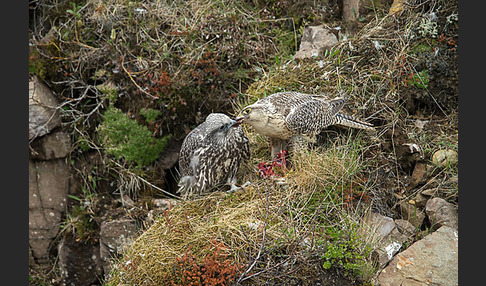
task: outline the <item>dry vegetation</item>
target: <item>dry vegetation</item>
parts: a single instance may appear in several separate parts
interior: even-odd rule
[[[302,154],[293,160],[298,163],[293,170],[288,172],[284,184],[279,180],[262,180],[256,174],[248,173],[246,178],[253,183],[241,191],[231,194],[216,192],[206,197],[191,201],[162,213],[155,223],[141,235],[121,260],[117,262],[108,285],[128,284],[133,285],[165,285],[172,281],[179,285],[191,285],[184,283],[180,270],[174,271],[178,267],[178,261],[189,255],[201,267],[208,267],[206,257],[215,251],[215,241],[220,245],[219,251],[227,255],[235,278],[219,285],[227,285],[233,281],[252,284],[266,282],[276,284],[292,281],[307,280],[310,286],[322,270],[322,264],[326,259],[336,267],[353,276],[370,278],[367,269],[373,269],[370,249],[365,240],[353,236],[359,229],[358,222],[360,215],[360,198],[353,203],[347,199],[347,190],[353,192],[363,187],[356,177],[363,165],[360,159],[360,146],[346,148],[337,144],[327,150],[317,149],[308,154]],[[339,245],[346,243],[349,238],[353,242],[331,255],[326,244]],[[193,285],[215,285],[203,283],[205,278],[195,273],[196,279],[202,283]],[[221,272],[226,267],[215,270]]]
[[[330,127],[309,152],[296,155],[284,177],[261,178],[256,165],[270,158],[266,140],[245,126],[245,131],[250,139],[252,156],[241,172],[240,183],[250,182],[244,190],[230,194],[219,192],[191,201],[186,201],[160,214],[155,221],[114,264],[105,285],[221,285],[242,284],[293,285],[326,283],[325,277],[338,277],[343,285],[357,283],[372,285],[376,268],[372,253],[373,237],[362,236],[361,217],[371,210],[397,218],[396,202],[410,199],[425,188],[436,188],[436,195],[458,204],[457,165],[431,171],[427,182],[414,184],[411,178],[415,162],[429,162],[433,153],[441,148],[458,149],[457,114],[457,1],[411,1],[396,15],[388,15],[388,7],[367,9],[356,35],[341,42],[319,59],[297,61],[293,59],[304,24],[326,23],[337,26],[340,21],[331,15],[339,7],[326,1],[316,6],[312,0],[291,5],[285,1],[244,1],[237,5],[227,1],[163,1],[135,2],[110,0],[67,2],[53,4],[38,2],[38,16],[45,25],[36,25],[32,35],[39,38],[31,48],[30,70],[50,83],[64,101],[65,124],[78,142],[72,156],[77,161],[83,159],[87,152],[102,152],[96,129],[108,107],[118,108],[152,132],[157,139],[173,133],[173,140],[180,139],[212,110],[234,114],[243,106],[275,91],[296,90],[309,93],[346,94],[348,101],[345,112],[372,123],[377,127],[377,135]],[[156,162],[136,169],[123,158],[115,159],[103,153],[103,167],[96,171],[101,181],[114,178],[119,188],[140,183],[148,189],[164,186]],[[162,111],[148,123],[140,111],[148,108]],[[420,152],[413,154],[407,153],[409,143],[420,145]]]
[[[159,1],[137,2],[113,0],[108,1],[62,1],[58,2],[38,1],[32,23],[41,22],[32,28],[32,37],[37,40],[31,51],[31,72],[41,75],[45,80],[53,81],[54,87],[67,98],[77,96],[77,89],[86,89],[87,97],[93,94],[99,105],[89,105],[84,108],[90,111],[82,115],[95,117],[97,110],[112,103],[137,117],[142,107],[158,108],[162,113],[158,121],[161,134],[174,133],[178,136],[184,135],[186,130],[201,122],[210,110],[229,110],[231,101],[242,93],[250,83],[279,58],[288,59],[297,47],[298,31],[295,21],[280,5],[287,4],[248,2],[234,3],[230,1]],[[301,16],[297,21],[305,19]]]

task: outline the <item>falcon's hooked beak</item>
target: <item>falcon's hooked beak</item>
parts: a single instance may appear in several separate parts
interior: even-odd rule
[[[232,127],[236,127],[242,124],[245,118],[244,116],[239,116],[235,118]]]
[[[235,120],[238,124],[238,125],[242,124],[245,120],[249,119],[250,115],[252,111],[252,106],[247,106],[241,111],[235,119]]]

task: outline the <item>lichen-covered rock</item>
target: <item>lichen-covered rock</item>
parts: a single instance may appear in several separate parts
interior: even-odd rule
[[[117,256],[117,254],[121,253],[124,248],[130,245],[137,236],[138,227],[135,221],[131,219],[121,218],[122,219],[107,220],[102,222],[100,228],[100,254],[105,275],[110,272],[110,259]]]
[[[49,133],[61,124],[61,120],[60,115],[57,109],[59,103],[58,101],[52,92],[37,76],[31,81],[29,83],[29,140],[33,139],[33,138],[42,136]]]
[[[54,239],[58,233],[63,213],[66,207],[66,201],[69,182],[69,176],[68,167],[64,159],[58,159],[57,160],[39,161],[29,160],[29,244],[34,258],[37,263],[41,263],[46,262],[48,255],[48,249],[50,244]]]
[[[394,257],[387,267],[382,270],[378,277],[378,283],[383,286],[404,285],[458,285],[458,231],[448,226],[443,226],[436,231],[426,236],[413,244],[408,248]]]
[[[444,149],[446,150],[439,150],[434,153],[432,157],[432,163],[437,166],[441,167],[445,167],[449,165],[456,165],[458,162],[458,154],[456,151],[448,149]]]
[[[404,4],[402,4],[406,1],[402,0],[394,0],[389,10],[389,15],[396,14],[398,14],[402,12],[404,8]]]

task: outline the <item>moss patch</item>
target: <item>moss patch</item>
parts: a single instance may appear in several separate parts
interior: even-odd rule
[[[171,136],[167,135],[161,138],[154,138],[152,134],[147,127],[141,125],[135,120],[130,118],[120,110],[111,105],[104,114],[104,119],[98,129],[98,133],[105,149],[107,153],[112,155],[118,159],[124,158],[128,163],[135,163],[139,167],[147,165],[151,163],[158,158],[160,153],[164,150]]]

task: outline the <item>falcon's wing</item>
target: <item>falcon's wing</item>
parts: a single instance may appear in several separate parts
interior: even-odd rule
[[[300,134],[314,135],[320,132],[324,128],[335,123],[336,114],[341,110],[345,102],[344,98],[336,98],[328,101],[311,100],[301,104],[293,109],[286,118],[286,121],[289,127],[294,131]]]
[[[335,118],[338,113],[342,108],[344,106],[345,102],[346,101],[344,97],[337,97],[328,101],[328,107],[326,113],[330,118]]]
[[[240,140],[238,143],[240,146],[241,154],[241,158],[244,162],[245,161],[249,160],[250,156],[250,147],[248,138],[245,135],[241,127],[236,127],[240,129],[238,131],[241,142]]]
[[[196,151],[201,147],[201,143],[204,139],[204,126],[200,125],[188,133],[182,144],[179,155],[179,170],[181,177],[186,176],[190,176],[194,175],[193,169],[190,162],[195,160],[194,155]]]

